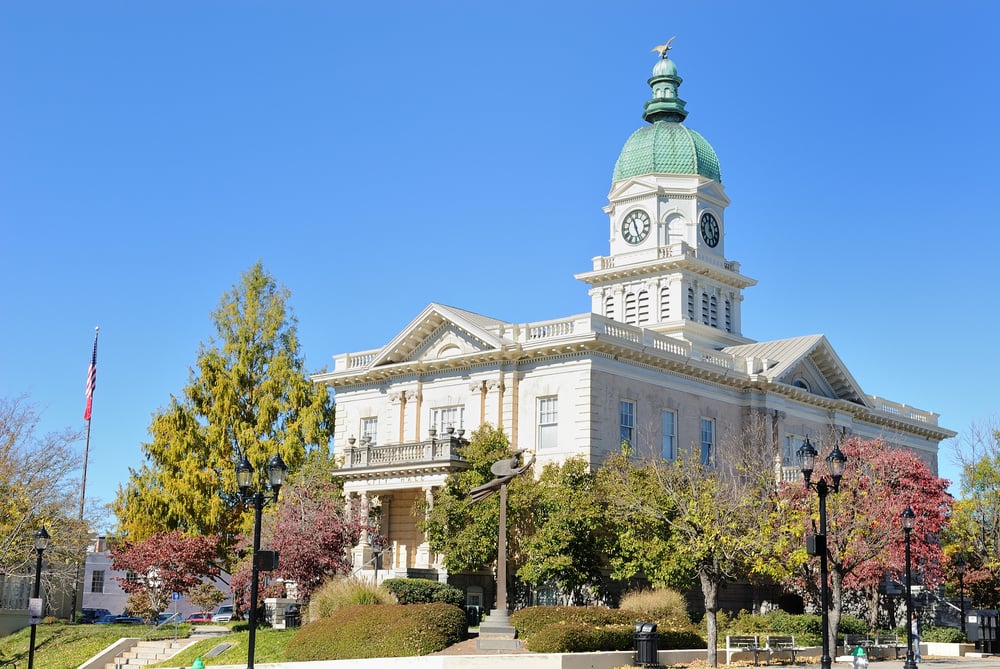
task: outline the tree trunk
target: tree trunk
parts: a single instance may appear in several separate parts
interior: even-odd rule
[[[872,585],[865,588],[865,593],[867,601],[867,621],[869,630],[878,630],[880,627],[878,623],[879,619],[881,598],[878,585]]]
[[[837,634],[841,617],[843,600],[842,577],[839,571],[835,568],[830,570],[830,580],[831,584],[830,591],[829,630],[829,647],[831,650],[831,657],[836,657],[837,639]]]
[[[718,596],[718,581],[708,569],[701,569],[699,574],[704,601],[706,626],[707,630],[707,663],[709,667],[718,667],[717,653],[718,631],[717,624]]]

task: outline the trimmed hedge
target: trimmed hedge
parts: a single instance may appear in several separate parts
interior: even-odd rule
[[[927,627],[921,631],[921,641],[926,642],[955,643],[964,643],[967,641],[966,636],[959,628],[937,627]],[[906,635],[904,630],[900,637],[905,642]]]
[[[310,623],[299,630],[286,647],[286,658],[291,661],[305,661],[414,656],[424,655],[441,650],[466,638],[467,625],[465,612],[456,606],[440,603],[406,605],[394,604],[344,607],[335,611],[332,615]]]
[[[395,578],[383,581],[382,585],[392,593],[400,604],[410,604],[438,602],[463,607],[465,603],[465,596],[462,590],[449,585],[428,579],[414,578]]]
[[[615,650],[629,650],[634,648],[635,622],[656,622],[660,627],[663,621],[651,620],[640,612],[598,607],[539,606],[522,609],[511,614],[511,622],[529,650],[536,652],[581,652]],[[706,648],[706,641],[690,626],[680,630],[671,629],[668,624],[658,630],[660,649],[691,649]]]
[[[776,609],[764,615],[751,614],[746,611],[742,611],[734,617],[720,614],[718,619],[721,637],[727,634],[783,634],[795,636],[796,643],[801,646],[821,645],[822,641],[822,617],[814,614],[792,614]],[[838,629],[839,635],[850,634],[867,634],[866,622],[852,615],[842,615]]]

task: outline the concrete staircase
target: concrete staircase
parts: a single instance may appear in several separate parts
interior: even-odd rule
[[[171,657],[184,647],[190,643],[190,639],[180,639],[176,641],[169,639],[157,640],[139,641],[130,648],[117,655],[114,660],[103,665],[103,669],[119,669],[125,667],[131,669],[161,662]]]

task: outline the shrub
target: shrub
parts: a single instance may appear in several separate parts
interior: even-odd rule
[[[966,636],[959,628],[937,627],[928,627],[922,630],[921,636],[921,640],[925,642],[956,643],[962,643],[966,642]],[[901,638],[905,639],[905,634]]]
[[[525,641],[527,648],[533,652],[550,653],[588,652],[599,651],[632,650],[635,644],[635,625],[615,624],[596,626],[581,622],[560,622],[547,625]],[[659,635],[658,649],[693,649],[706,648],[706,641],[693,631],[683,632],[667,630]]]
[[[286,647],[286,656],[289,661],[312,661],[365,658],[417,656],[441,650],[466,638],[466,617],[463,610],[450,604],[430,603],[409,605],[389,604],[374,606],[351,606],[339,608],[331,615],[310,623],[299,630]]]
[[[654,622],[658,625],[659,649],[683,649],[706,648],[706,643],[685,616],[680,623],[680,629],[673,629],[671,619],[660,620],[639,611],[598,607],[537,606],[522,609],[511,615],[511,622],[529,649],[536,652],[580,652],[588,650],[628,650],[634,647],[635,622]],[[557,651],[552,648],[567,648],[568,650]]]
[[[511,615],[510,619],[520,638],[527,639],[547,626],[556,623],[582,623],[592,626],[615,625],[613,624],[632,625],[641,620],[642,616],[634,612],[598,607],[552,606],[535,606],[518,610]]]
[[[658,625],[672,630],[693,629],[691,621],[687,614],[687,605],[683,596],[678,592],[668,589],[658,589],[654,590],[643,590],[626,593],[622,598],[620,604],[620,609],[639,612],[648,619],[657,621]]]
[[[561,622],[548,625],[526,640],[526,647],[533,652],[546,653],[563,653],[620,650],[631,648],[634,643],[634,627],[627,625],[615,625],[595,626],[580,622]]]
[[[327,617],[337,610],[349,606],[397,603],[391,592],[380,586],[376,586],[368,582],[352,578],[338,577],[328,581],[312,594],[310,601],[310,617],[317,619]]]
[[[461,607],[465,605],[465,596],[462,590],[449,585],[428,579],[414,578],[395,578],[385,580],[382,585],[394,595],[400,604],[409,604],[439,602]]]
[[[822,641],[822,616],[811,614],[792,614],[778,610],[764,615],[758,615],[743,611],[733,617],[719,618],[720,635],[729,634],[783,634],[796,636],[796,644],[803,646],[821,645]],[[846,615],[841,618],[839,629],[840,634],[864,634],[868,630],[865,622],[853,616]]]

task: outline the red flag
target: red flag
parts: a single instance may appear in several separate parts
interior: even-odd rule
[[[86,389],[86,406],[84,414],[84,419],[88,421],[91,419],[93,396],[94,391],[96,387],[96,361],[98,337],[98,333],[99,327],[95,331],[95,338],[93,350],[92,359],[88,369]]]

